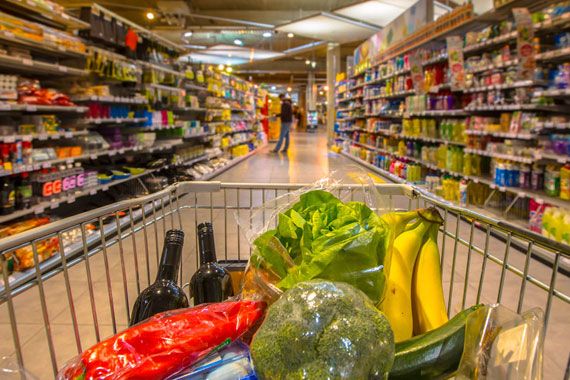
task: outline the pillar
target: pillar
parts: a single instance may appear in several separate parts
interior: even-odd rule
[[[315,87],[316,89],[315,80],[315,74],[313,71],[309,71],[308,76],[308,80],[306,90],[306,108],[305,106],[306,111],[312,111],[316,110],[316,92]]]
[[[337,43],[327,43],[327,54],[326,58],[327,64],[327,68],[326,66],[328,92],[326,93],[327,105],[327,133],[330,142],[334,137],[334,127],[336,120],[335,93],[336,74],[340,71],[341,60],[340,45]]]

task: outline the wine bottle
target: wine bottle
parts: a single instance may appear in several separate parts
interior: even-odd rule
[[[157,276],[155,282],[143,291],[137,298],[131,315],[130,326],[134,325],[156,314],[164,311],[188,307],[188,299],[185,293],[177,284],[177,280],[181,257],[184,239],[184,235],[183,231],[177,230],[169,230],[166,234],[160,263]]]
[[[217,264],[212,223],[203,223],[197,226],[197,233],[199,245],[200,263],[200,267],[191,279],[191,289],[194,300],[194,305],[198,305],[204,303],[221,302],[234,295],[230,275],[226,269]]]

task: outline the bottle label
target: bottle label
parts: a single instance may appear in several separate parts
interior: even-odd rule
[[[84,174],[78,174],[77,177],[76,183],[77,187],[83,187],[85,182],[85,178]]]
[[[42,188],[42,196],[45,197],[49,197],[53,195],[54,194],[53,189],[53,182],[45,182]]]
[[[62,187],[63,191],[68,191],[70,188],[70,184],[69,177],[67,177],[63,179],[62,183]]]
[[[2,205],[3,208],[13,208],[15,204],[15,192],[16,191],[12,190],[7,194],[7,197]]]
[[[20,194],[23,199],[27,199],[32,197],[33,192],[32,191],[32,186],[30,185],[22,185],[24,186],[19,186],[17,189],[18,193]]]
[[[61,193],[62,189],[62,182],[60,179],[53,181],[53,194],[57,194]]]

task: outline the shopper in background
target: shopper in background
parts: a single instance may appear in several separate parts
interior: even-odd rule
[[[284,95],[280,93],[279,98],[281,102],[281,113],[275,116],[279,116],[281,120],[280,136],[277,144],[275,148],[272,152],[276,153],[280,150],[284,140],[285,140],[285,144],[282,152],[286,153],[288,149],[290,140],[290,129],[292,124],[293,118],[293,113],[291,100]]]

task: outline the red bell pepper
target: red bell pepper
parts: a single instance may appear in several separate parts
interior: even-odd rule
[[[58,379],[86,380],[91,379],[163,379],[195,363],[227,339],[235,340],[250,329],[262,316],[265,304],[258,301],[233,301],[202,305],[197,307],[166,312],[154,316],[145,321],[94,345],[64,367],[58,375]]]

